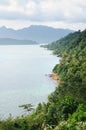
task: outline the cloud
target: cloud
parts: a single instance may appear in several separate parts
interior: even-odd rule
[[[0,19],[4,19],[14,20],[19,19],[23,20],[36,21],[52,21],[50,22],[56,21],[54,22],[58,21],[62,22],[62,21],[70,23],[85,23],[86,21],[86,14],[85,16],[86,8],[86,1],[84,0],[9,0],[9,2],[8,4],[8,0],[1,0],[0,7]]]
[[[0,5],[9,5],[11,3],[7,0],[0,0]]]
[[[9,11],[5,12],[7,11],[3,11],[3,15],[0,11],[0,19],[7,20],[16,20],[20,19],[21,20],[26,19],[27,21],[28,17],[28,16],[23,13],[15,11],[10,11],[12,12]]]

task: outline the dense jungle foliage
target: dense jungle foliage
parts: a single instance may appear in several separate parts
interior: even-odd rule
[[[59,55],[62,57],[59,64],[56,65],[53,70],[60,78],[60,82],[58,87],[56,87],[55,91],[51,93],[48,97],[48,102],[46,103],[39,103],[36,109],[32,111],[32,114],[24,115],[20,117],[18,117],[14,119],[10,117],[6,120],[1,120],[0,123],[0,130],[86,130],[86,30],[82,31],[84,32],[77,31],[79,32],[72,33],[65,37],[59,40],[48,45],[47,44],[47,48],[51,49],[55,52],[53,53]],[[26,107],[27,110],[32,110],[32,104],[30,109],[30,104],[28,109],[28,107]]]

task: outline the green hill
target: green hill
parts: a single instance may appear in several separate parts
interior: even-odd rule
[[[86,97],[86,88],[85,90],[86,84],[86,70],[85,72],[86,66],[86,56],[85,58],[86,54],[86,30],[84,31],[79,34],[73,39],[72,38],[71,42],[67,43],[65,47],[65,45],[63,45],[63,49],[65,50],[62,55],[62,59],[59,65],[56,65],[54,69],[52,70],[57,73],[58,73],[58,74],[62,80],[62,81],[66,83],[67,88],[66,90],[66,86],[64,91],[66,91],[66,96],[69,93],[74,97],[82,99],[85,99]],[[68,88],[68,92],[67,94],[67,90]],[[64,90],[64,87],[63,88]]]
[[[74,40],[80,33],[80,31],[73,33],[71,33],[63,38],[54,42],[53,42],[50,44],[44,46],[51,50],[54,50],[54,54],[61,55],[63,54],[66,49],[68,49],[73,39]]]

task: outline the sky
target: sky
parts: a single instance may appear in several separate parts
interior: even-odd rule
[[[18,29],[26,27],[28,27],[31,25],[44,25],[53,27],[58,28],[68,28],[76,30],[82,30],[86,29],[86,0],[0,0],[0,27],[3,26],[5,26],[9,28]]]

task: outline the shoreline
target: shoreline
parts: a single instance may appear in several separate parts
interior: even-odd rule
[[[54,80],[55,80],[59,83],[60,82],[60,78],[59,77],[56,73],[52,72],[53,73],[49,74],[49,78],[50,77]]]

